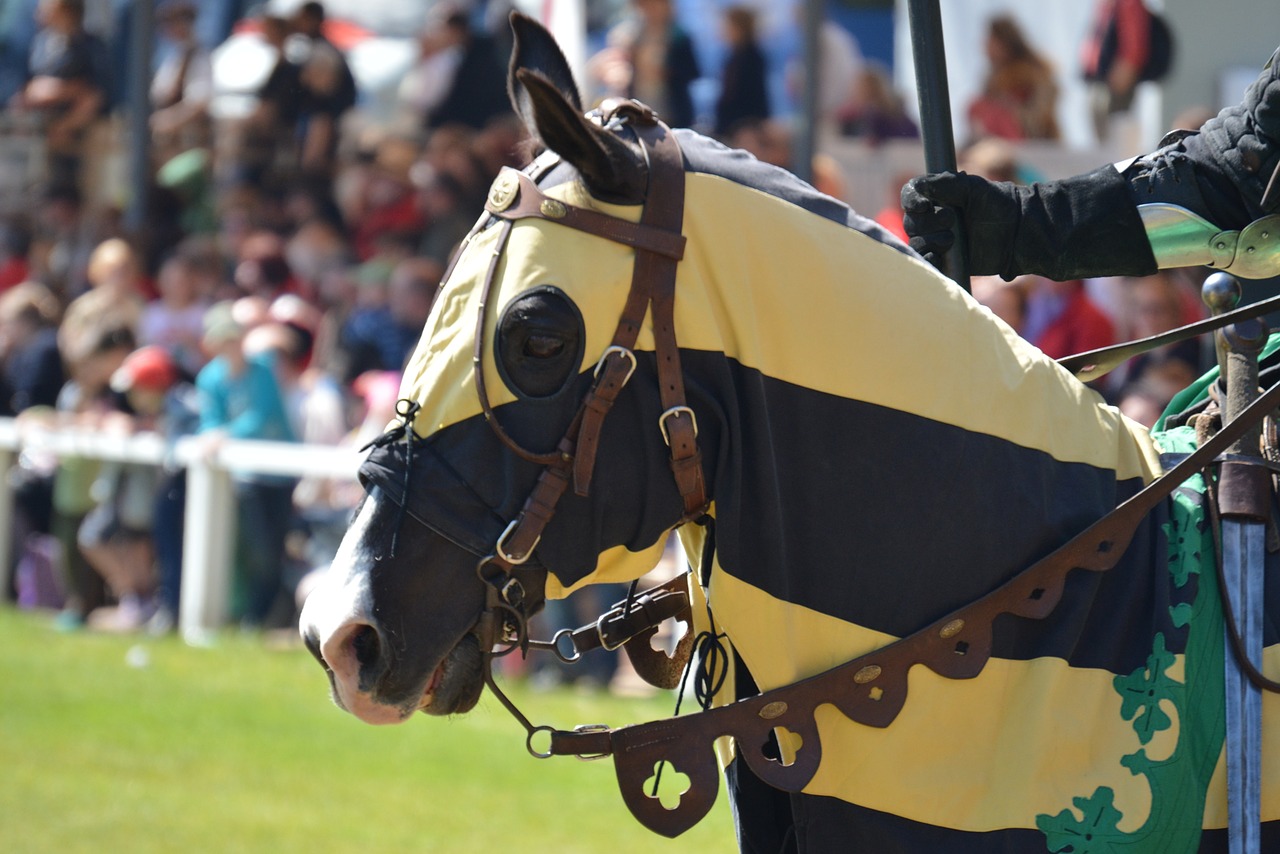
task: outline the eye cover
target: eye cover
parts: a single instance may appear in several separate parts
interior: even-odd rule
[[[517,295],[506,305],[498,322],[494,342],[494,358],[500,376],[513,393],[524,399],[542,399],[554,397],[567,387],[580,369],[585,346],[585,325],[577,305],[565,294],[554,286],[543,285]]]

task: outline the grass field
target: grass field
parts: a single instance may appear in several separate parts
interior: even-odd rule
[[[736,850],[723,786],[711,816],[674,842],[652,834],[634,821],[619,798],[610,761],[583,763],[566,757],[537,761],[525,753],[523,729],[489,697],[469,716],[443,720],[418,717],[402,727],[376,728],[363,725],[330,704],[322,672],[300,648],[269,650],[259,638],[226,634],[210,649],[186,647],[180,640],[55,633],[47,617],[0,609],[0,852],[432,852],[695,852],[709,854]],[[625,700],[564,690],[535,694],[515,688],[511,693],[534,722],[565,726],[596,721],[618,725],[670,715],[669,699]]]

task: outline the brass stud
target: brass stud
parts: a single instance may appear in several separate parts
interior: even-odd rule
[[[862,668],[854,674],[854,680],[856,684],[865,684],[873,681],[878,678],[882,671],[881,667],[877,665],[869,665]]]
[[[567,213],[566,205],[554,199],[544,199],[541,203],[540,207],[541,213],[545,216],[556,219],[563,218]]]
[[[788,709],[787,703],[782,701],[775,701],[767,704],[759,710],[759,717],[765,720],[773,720],[785,714]]]
[[[518,178],[514,172],[504,171],[498,175],[491,186],[488,196],[489,206],[496,211],[503,211],[510,207],[514,201],[518,192],[519,186]]]
[[[956,619],[949,622],[941,628],[939,633],[941,638],[948,639],[957,635],[963,630],[965,623],[963,619]]]

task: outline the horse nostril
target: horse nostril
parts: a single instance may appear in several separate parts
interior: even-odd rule
[[[306,649],[328,670],[328,666],[323,657],[321,645],[318,634],[314,629],[310,629],[302,634]]]
[[[357,660],[362,669],[371,666],[378,661],[380,653],[380,642],[377,632],[372,626],[365,625],[356,629],[351,639],[351,644]]]

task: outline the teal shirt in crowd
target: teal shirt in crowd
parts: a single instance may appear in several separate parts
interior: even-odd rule
[[[196,381],[200,404],[200,433],[218,429],[225,431],[230,438],[282,441],[297,441],[286,414],[281,392],[270,363],[258,357],[250,357],[241,376],[232,376],[227,361],[219,356],[209,362],[198,374]]]

